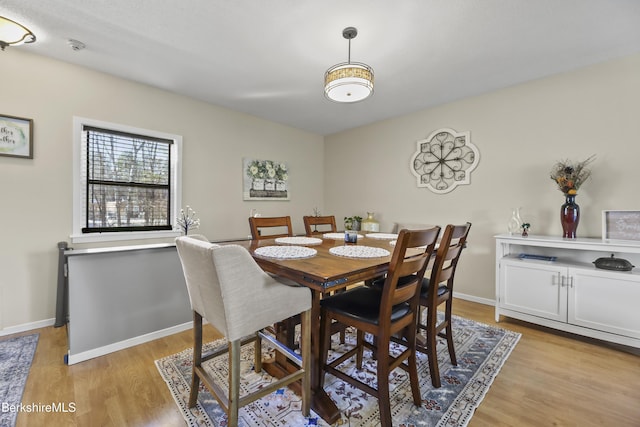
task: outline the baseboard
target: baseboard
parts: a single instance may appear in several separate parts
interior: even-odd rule
[[[51,318],[35,322],[27,323],[15,326],[4,328],[0,331],[0,336],[5,336],[32,330],[46,327],[53,326],[55,322],[55,318]]]
[[[148,342],[190,329],[194,323],[190,322],[185,322],[185,323],[146,334],[97,348],[71,355],[69,353],[67,363],[70,365],[84,361],[107,354]]]
[[[466,294],[458,293],[454,291],[453,296],[456,298],[478,303],[495,307],[495,300],[484,298]]]

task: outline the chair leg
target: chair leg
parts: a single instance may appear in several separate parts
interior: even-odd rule
[[[192,379],[188,405],[189,409],[195,407],[197,400],[198,392],[200,384],[200,379],[196,372],[196,367],[201,367],[202,353],[202,316],[193,310],[193,332],[194,336],[193,353]]]
[[[378,340],[378,346],[375,351],[377,354],[377,366],[378,400],[380,416],[380,422],[382,427],[392,427],[392,419],[390,406],[389,377],[390,372],[389,365],[389,351],[390,337],[381,336]]]
[[[451,298],[446,304],[445,318],[447,323],[446,330],[446,334],[447,344],[451,362],[453,366],[457,366],[457,360],[454,347],[453,336],[451,316],[452,310]]]
[[[435,329],[437,318],[437,310],[429,310],[427,316],[427,350],[430,373],[432,384],[435,388],[441,387],[441,384],[439,370],[437,356],[437,343]]]
[[[416,335],[417,329],[411,325],[406,328],[406,333],[405,337],[407,341],[407,346],[411,352],[408,359],[408,370],[413,399],[416,406],[420,407],[422,402],[418,375],[416,354],[417,350],[416,347]]]
[[[262,340],[259,334],[256,333],[256,339],[254,343],[254,371],[259,374],[262,370]]]
[[[301,332],[300,347],[302,359],[302,367],[304,370],[304,375],[302,379],[302,413],[305,417],[309,416],[311,403],[311,323],[311,310],[301,313]]]
[[[358,329],[357,332],[357,339],[356,344],[357,348],[356,357],[356,368],[359,370],[363,369],[362,368],[363,357],[364,343],[363,345],[364,339],[364,333],[363,331]]]
[[[240,372],[240,347],[241,340],[237,340],[229,343],[229,397],[228,420],[228,426],[232,427],[236,427],[238,424],[239,398]]]

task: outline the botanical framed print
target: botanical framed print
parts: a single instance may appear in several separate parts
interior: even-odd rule
[[[281,161],[267,160],[258,160],[244,157],[243,162],[243,200],[289,200],[290,195],[289,188],[289,175],[287,163]]]
[[[33,159],[33,120],[29,119],[5,115],[0,115],[0,156],[19,157]]]

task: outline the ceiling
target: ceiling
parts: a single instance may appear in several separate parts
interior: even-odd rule
[[[640,0],[381,0],[51,0],[0,0],[0,14],[23,24],[36,33],[37,43],[7,48],[1,55],[10,55],[13,49],[36,53],[196,98],[207,102],[322,135],[326,135],[580,67],[640,52]],[[358,36],[352,41],[351,60],[368,63],[375,71],[375,95],[359,104],[337,104],[323,97],[323,75],[328,67],[347,60],[348,44],[341,31],[350,25],[358,28]],[[71,49],[67,39],[77,39],[87,46],[78,52]]]

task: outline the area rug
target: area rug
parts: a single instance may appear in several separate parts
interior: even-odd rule
[[[25,386],[38,341],[39,334],[33,334],[0,340],[0,426],[6,427],[15,425],[18,412],[17,407],[21,402]]]
[[[458,366],[451,365],[445,340],[438,343],[438,358],[443,387],[436,389],[431,385],[427,356],[419,353],[418,367],[422,400],[422,407],[413,406],[408,376],[404,370],[396,369],[390,374],[391,404],[394,425],[403,427],[420,426],[466,426],[506,360],[520,338],[520,334],[455,316],[453,320],[454,337]],[[189,426],[226,426],[227,418],[222,409],[208,391],[201,385],[197,406],[191,409],[187,407],[191,376],[192,350],[188,349],[156,361],[156,365]],[[302,417],[300,398],[289,389],[285,388],[241,408],[239,415],[239,425],[244,427],[265,426],[329,426],[313,412],[309,418]],[[324,387],[340,409],[342,417],[333,426],[374,427],[379,425],[378,400],[327,374]],[[242,348],[241,373],[242,377],[241,394],[252,391],[271,381],[272,377],[265,373],[257,374],[253,371],[253,348],[251,344]],[[207,362],[206,369],[225,385],[228,377],[227,355]],[[376,386],[376,366],[369,351],[365,350],[365,363],[357,375]],[[331,347],[342,352],[341,346],[351,346],[355,341],[355,332],[347,330],[346,344],[340,345],[336,334]],[[340,367],[355,373],[355,360],[343,362]],[[206,344],[208,349],[227,344],[221,340]],[[273,352],[263,345],[264,357],[271,357]],[[334,358],[331,351],[329,359]]]

